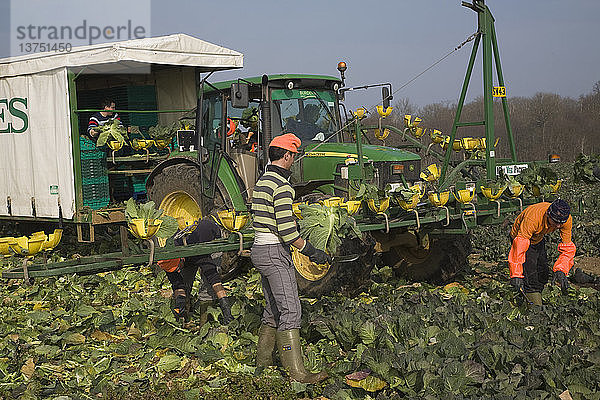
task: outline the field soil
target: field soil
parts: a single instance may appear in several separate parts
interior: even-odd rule
[[[575,261],[573,268],[581,268],[585,272],[596,276],[600,276],[600,257],[587,257],[583,256],[581,257],[576,257],[574,261]]]

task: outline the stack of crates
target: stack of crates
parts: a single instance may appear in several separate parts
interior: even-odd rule
[[[95,143],[84,136],[80,136],[80,151],[83,198],[83,205],[88,206],[93,209],[99,209],[107,206],[110,202],[109,186],[106,161],[106,152],[97,148]]]
[[[110,178],[110,189],[112,193],[112,196],[115,201],[125,201],[131,197],[138,201],[142,201],[146,199],[146,188],[145,186],[148,175],[147,174],[130,176],[114,174]]]

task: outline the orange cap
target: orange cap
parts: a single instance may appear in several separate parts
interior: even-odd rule
[[[289,151],[294,153],[298,153],[298,148],[301,144],[301,140],[298,137],[291,133],[287,133],[273,138],[269,146],[277,147],[282,148]]]

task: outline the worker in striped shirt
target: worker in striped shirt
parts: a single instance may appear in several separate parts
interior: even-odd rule
[[[270,163],[254,187],[252,198],[253,223],[255,234],[251,258],[254,265],[261,274],[265,305],[258,341],[257,366],[262,367],[273,364],[272,355],[276,343],[278,348],[283,367],[288,369],[292,379],[305,383],[319,382],[327,377],[327,372],[309,373],[304,368],[299,331],[301,319],[301,307],[293,262],[291,256],[290,245],[295,247],[313,262],[320,264],[331,262],[331,258],[323,251],[315,248],[311,243],[300,237],[292,211],[292,204],[295,193],[288,180],[291,174],[290,170],[302,141],[293,134],[288,133],[275,137],[270,144],[268,152]]]
[[[87,135],[95,144],[97,140],[100,133],[99,127],[111,122],[116,119],[121,126],[120,118],[118,114],[113,112],[116,106],[114,101],[109,98],[102,101],[101,107],[102,107],[104,111],[97,112],[93,114],[90,118],[88,124]]]

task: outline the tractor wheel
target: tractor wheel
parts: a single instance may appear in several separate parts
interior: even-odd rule
[[[293,251],[292,258],[296,272],[296,277],[300,293],[309,297],[317,297],[334,292],[341,292],[348,295],[355,293],[369,278],[373,263],[373,245],[363,243],[362,239],[351,239],[343,242],[339,251],[341,257],[352,259],[351,255],[359,255],[355,260],[340,262],[335,261],[331,264],[319,265],[312,263],[308,258],[297,251]]]
[[[415,281],[428,281],[439,284],[447,282],[468,271],[468,263],[467,258],[471,251],[470,235],[453,235],[447,237],[432,239],[427,248],[396,246],[383,254],[382,259],[383,263],[393,267],[398,275]]]
[[[180,227],[192,224],[195,220],[204,217],[201,208],[200,173],[197,168],[189,165],[177,164],[166,168],[154,177],[148,188],[148,198],[156,203],[158,208],[164,210],[165,214],[174,217],[181,223]],[[220,271],[223,281],[231,279],[237,275],[240,258],[236,252],[223,253]],[[213,210],[232,208],[232,203],[221,182],[217,181]],[[211,210],[206,210],[208,215]]]
[[[150,200],[154,201],[159,208],[164,210],[166,214],[178,218],[182,218],[186,223],[190,223],[199,218],[204,217],[200,206],[201,202],[200,173],[198,169],[192,166],[183,164],[179,164],[167,167],[155,176],[148,189],[148,196]],[[217,180],[213,209],[219,210],[233,207],[228,195],[221,182]],[[207,215],[213,210],[207,210]]]

